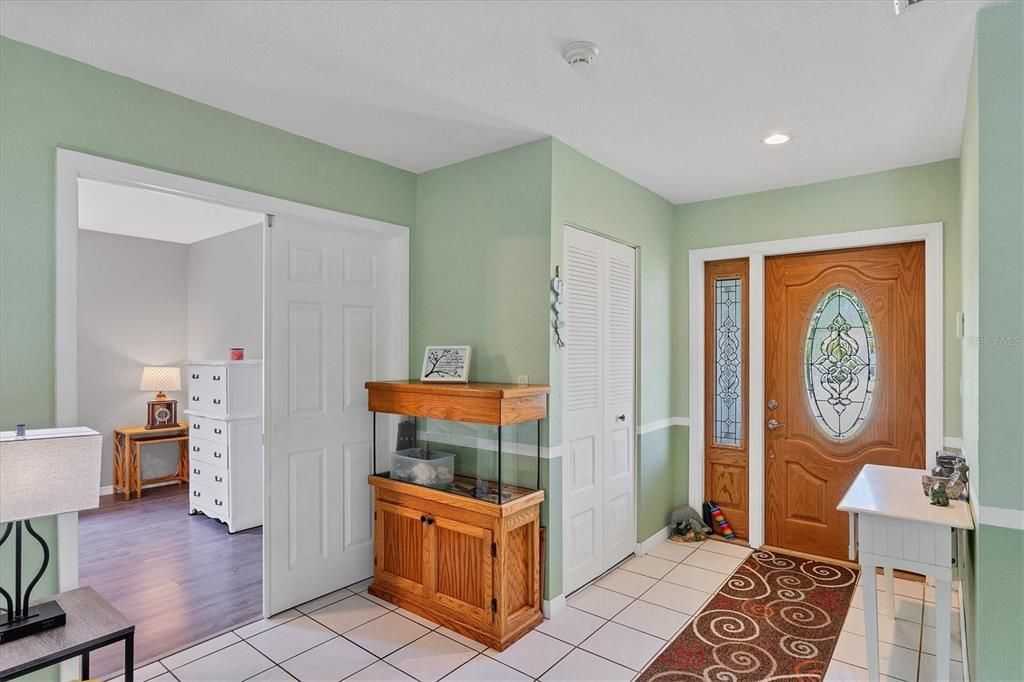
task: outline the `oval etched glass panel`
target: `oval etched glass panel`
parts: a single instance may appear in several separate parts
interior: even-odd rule
[[[851,291],[837,287],[824,295],[812,315],[805,344],[805,384],[812,412],[820,428],[834,440],[843,441],[856,434],[868,418],[874,397],[877,368],[877,359],[874,329],[862,301]]]

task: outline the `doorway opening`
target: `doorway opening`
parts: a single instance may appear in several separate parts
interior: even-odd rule
[[[186,519],[213,528],[219,549],[230,534],[263,550],[247,562],[249,587],[260,595],[254,616],[225,615],[226,628],[271,615],[337,590],[373,574],[370,552],[351,551],[373,537],[368,483],[371,415],[366,408],[365,381],[408,377],[408,228],[58,148],[56,162],[56,250],[55,409],[57,426],[82,424],[86,416],[78,394],[89,397],[92,356],[117,355],[134,334],[149,341],[150,351],[183,306],[172,306],[165,250],[147,256],[133,271],[123,260],[107,267],[117,273],[89,272],[82,275],[120,277],[130,269],[147,295],[131,306],[107,310],[137,321],[123,334],[79,356],[80,328],[89,329],[79,305],[80,251],[89,250],[81,235],[79,194],[89,181],[232,209],[258,221],[251,226],[256,256],[236,261],[254,266],[236,278],[222,272],[192,288],[210,296],[242,296],[257,301],[256,324],[245,341],[236,341],[238,305],[198,307],[205,314],[194,316],[207,332],[215,328],[228,335],[197,351],[186,342],[185,355],[132,358],[131,368],[115,382],[104,375],[98,378],[130,389],[126,403],[142,398],[143,412],[128,410],[142,437],[158,435],[146,423],[173,430],[175,421],[187,421],[187,450],[167,432],[135,448],[124,443],[115,454],[110,430],[110,492],[121,492],[120,504],[139,510],[187,488]],[[67,592],[92,579],[81,565],[80,536],[88,541],[91,519],[68,513],[57,518],[58,590]],[[348,431],[356,441],[338,442],[327,430],[301,429],[304,417],[366,424]],[[175,620],[173,600],[151,593],[150,607],[169,625]],[[194,589],[223,589],[221,577],[204,568]],[[160,565],[159,555],[148,562],[126,559],[136,581],[144,570]],[[61,679],[73,679],[77,673],[74,663],[61,665]],[[252,459],[232,457],[233,446],[256,453]],[[167,378],[166,367],[179,370],[180,387]],[[382,447],[394,434],[385,428],[376,434]],[[231,360],[231,349],[245,347],[244,360]],[[211,262],[240,253],[228,248]],[[187,406],[173,404],[176,387]],[[149,655],[140,650],[135,661],[146,664]],[[188,297],[185,293],[185,326],[188,330]],[[211,239],[228,239],[233,229]],[[316,488],[333,494],[309,495]]]
[[[262,405],[263,215],[163,192],[82,178],[78,180],[78,389],[78,421],[103,434],[100,508],[79,514],[79,581],[94,588],[136,625],[136,659],[151,660],[260,617],[262,610]],[[99,675],[115,674],[123,662],[118,647],[107,647],[93,656],[93,668]],[[209,387],[199,380],[198,372],[211,374]],[[215,384],[231,386],[217,394]]]

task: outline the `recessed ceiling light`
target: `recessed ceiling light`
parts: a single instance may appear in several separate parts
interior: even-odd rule
[[[762,142],[767,145],[781,145],[789,142],[791,138],[790,135],[783,133],[775,133],[763,138]]]

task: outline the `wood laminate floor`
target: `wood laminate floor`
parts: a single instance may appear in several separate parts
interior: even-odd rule
[[[143,497],[126,502],[121,495],[102,496],[99,509],[80,513],[80,584],[93,587],[136,625],[135,660],[140,664],[260,617],[262,600],[262,528],[257,528],[229,535],[226,525],[202,515],[188,516],[188,485],[173,485],[143,490]],[[119,644],[97,651],[92,658],[92,675],[108,677],[123,666],[122,650]]]

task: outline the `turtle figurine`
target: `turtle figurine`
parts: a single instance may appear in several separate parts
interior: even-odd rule
[[[930,504],[936,506],[949,506],[949,496],[947,493],[947,488],[945,483],[941,482],[935,482],[930,489]]]
[[[968,482],[968,474],[969,468],[965,461],[961,461],[956,464],[953,472],[948,481],[946,491],[949,499],[959,499],[963,493]]]

